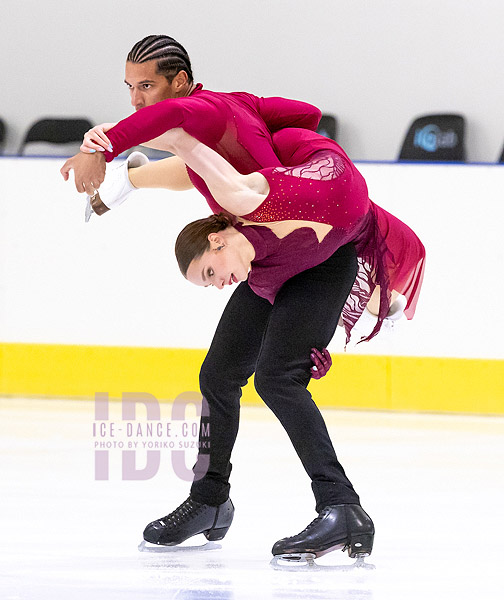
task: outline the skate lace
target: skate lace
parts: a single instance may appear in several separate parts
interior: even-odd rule
[[[198,515],[204,507],[205,505],[195,501],[189,498],[168,515],[159,520],[162,525],[169,528],[178,526],[183,523],[188,521]]]
[[[330,511],[330,509],[323,509],[319,514],[307,527],[298,534],[296,535],[301,535],[305,533],[309,533],[311,529],[313,529]],[[291,536],[294,537],[298,537],[296,536]]]

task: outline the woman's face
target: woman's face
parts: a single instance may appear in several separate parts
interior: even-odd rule
[[[199,286],[214,286],[222,290],[227,285],[231,285],[240,281],[246,281],[250,267],[250,262],[243,255],[237,246],[228,243],[221,239],[217,241],[210,240],[211,247],[200,257],[191,262],[187,271],[187,279],[192,283]]]

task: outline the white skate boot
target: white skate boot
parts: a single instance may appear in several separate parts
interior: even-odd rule
[[[404,312],[407,302],[406,296],[400,295],[391,305],[388,313],[383,322],[377,337],[382,339],[391,334],[395,325],[404,317]],[[377,316],[373,314],[366,308],[356,323],[352,330],[350,344],[354,345],[371,334],[377,322]]]
[[[85,221],[88,222],[93,213],[101,215],[113,208],[120,206],[136,188],[131,183],[129,179],[128,172],[129,168],[135,168],[147,164],[149,161],[148,157],[142,153],[137,151],[130,154],[127,158],[120,166],[113,169],[108,172],[105,179],[100,188],[95,194],[86,198]]]

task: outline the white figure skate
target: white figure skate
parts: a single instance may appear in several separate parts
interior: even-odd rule
[[[404,317],[404,312],[407,302],[406,296],[400,295],[391,305],[388,313],[382,323],[380,331],[377,335],[377,339],[384,339],[392,334],[396,326]],[[352,329],[350,344],[352,346],[359,343],[363,339],[371,334],[378,320],[377,316],[372,314],[366,307],[362,314]]]
[[[129,155],[125,161],[119,166],[110,170],[107,175],[99,190],[92,195],[86,197],[85,220],[87,223],[93,214],[101,215],[108,211],[121,205],[136,188],[131,183],[128,174],[129,169],[138,167],[146,164],[150,161],[145,154],[135,151]]]

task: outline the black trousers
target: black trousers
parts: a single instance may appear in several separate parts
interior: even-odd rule
[[[201,418],[200,442],[209,442],[210,448],[201,448],[194,468],[195,478],[191,488],[191,496],[197,501],[216,506],[225,501],[229,494],[230,457],[238,430],[241,389],[255,371],[255,389],[284,427],[311,481],[318,511],[330,504],[359,503],[359,499],[337,458],[321,414],[307,389],[312,363],[310,357],[312,347],[320,349],[326,346],[333,336],[342,310],[357,274],[357,259],[354,244],[347,244],[339,249],[325,262],[292,278],[283,285],[273,305],[253,292],[245,281],[240,284],[226,306],[200,373],[200,389],[209,406],[209,416]],[[202,437],[202,432],[209,433],[209,437]]]

